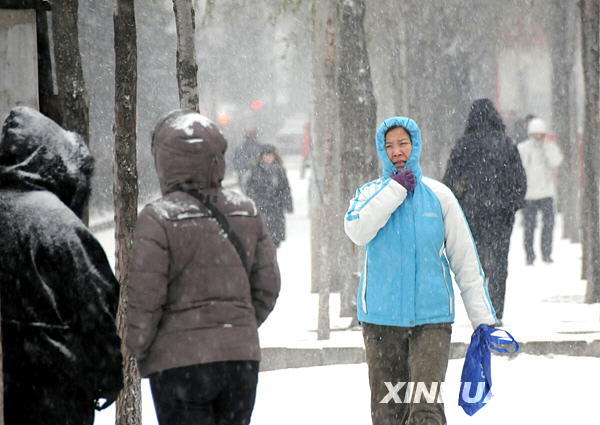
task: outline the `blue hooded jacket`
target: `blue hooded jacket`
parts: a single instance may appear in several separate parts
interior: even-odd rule
[[[346,234],[358,245],[366,245],[365,259],[358,293],[358,317],[360,321],[375,324],[409,327],[432,323],[449,323],[454,321],[454,294],[450,269],[454,272],[468,314],[474,328],[481,324],[494,324],[497,320],[487,292],[487,285],[466,220],[458,202],[450,190],[440,182],[423,176],[420,164],[422,142],[420,128],[411,118],[394,117],[383,121],[376,134],[376,146],[383,170],[383,176],[362,186],[351,201],[344,222]],[[394,126],[404,127],[411,136],[412,152],[406,165],[414,174],[418,183],[411,194],[403,186],[389,177],[398,171],[387,155],[385,144],[385,133]]]

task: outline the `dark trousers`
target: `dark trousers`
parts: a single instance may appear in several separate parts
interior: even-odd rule
[[[535,230],[537,222],[537,213],[541,210],[543,225],[541,239],[541,251],[543,260],[549,260],[552,252],[552,245],[554,222],[554,210],[552,198],[542,198],[544,199],[526,201],[523,209],[524,225],[524,245],[527,257],[527,261],[531,263],[535,258],[533,243]]]
[[[259,361],[232,361],[230,362],[215,362],[171,369],[150,375],[150,383],[159,425],[245,425],[249,424],[254,404],[258,379]]]
[[[507,214],[503,216],[474,218],[469,221],[472,234],[476,244],[480,261],[488,282],[488,291],[494,308],[499,319],[503,318],[503,313],[505,298],[507,274],[508,274],[508,258],[511,235],[514,223],[514,214]]]
[[[418,392],[417,387],[421,385],[431,392],[436,388],[439,392],[446,373],[449,356],[451,325],[446,323],[417,326],[412,328],[369,324],[362,323],[371,392],[371,413],[373,425],[445,425],[446,421],[443,404],[437,394],[433,394],[433,402],[428,402],[424,397],[417,397]],[[403,383],[395,398],[390,398],[390,386],[397,386]],[[411,399],[407,398],[406,391],[412,385],[413,389]]]

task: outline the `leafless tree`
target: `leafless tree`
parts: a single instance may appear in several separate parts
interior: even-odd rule
[[[54,55],[56,67],[56,80],[58,89],[59,117],[59,124],[65,128],[81,135],[89,146],[89,101],[84,79],[79,44],[78,17],[78,0],[52,1],[52,26],[54,45]],[[88,223],[88,212],[86,207],[83,216],[83,221]]]
[[[575,61],[575,23],[577,10],[574,1],[553,0],[551,4],[551,12],[546,31],[549,35],[552,67],[553,71],[552,86],[552,119],[556,132],[557,138],[565,157],[565,164],[559,168],[558,191],[558,206],[564,217],[563,224],[563,236],[576,242],[580,241],[580,230],[577,213],[578,209],[578,187],[577,183],[578,167],[577,143],[572,118],[572,99],[574,95],[573,78],[573,72]]]
[[[311,226],[312,272],[313,286],[319,289],[319,306],[318,339],[329,339],[329,295],[333,272],[331,260],[334,254],[332,234],[329,229],[333,204],[332,197],[336,192],[335,188],[337,180],[334,176],[332,166],[336,149],[338,109],[336,93],[336,45],[338,40],[337,21],[337,0],[314,0],[314,33],[313,68],[314,90],[314,126],[315,134],[314,141],[313,186],[317,194],[315,202],[311,202]]]
[[[377,177],[378,163],[374,142],[377,113],[377,106],[374,94],[364,23],[366,8],[366,0],[341,0],[339,7],[339,30],[337,83],[339,98],[339,157],[341,161],[333,161],[329,166],[334,168],[334,164],[341,164],[339,187],[337,191],[337,205],[330,219],[333,225],[329,229],[333,236],[338,254],[330,260],[337,271],[336,275],[341,293],[341,315],[354,317],[356,313],[353,304],[357,282],[354,276],[357,271],[357,265],[362,263],[359,258],[362,250],[358,249],[343,233],[343,218],[349,201],[358,187]]]
[[[584,180],[582,204],[583,248],[583,276],[587,279],[586,302],[591,303],[600,302],[600,239],[599,190],[598,186],[600,155],[599,151],[600,113],[599,107],[600,95],[600,66],[599,43],[600,19],[600,0],[580,0],[579,4],[581,19],[582,53],[582,60],[584,76],[585,98],[584,143]]]
[[[122,348],[124,375],[124,387],[120,394],[117,402],[116,423],[120,425],[141,425],[141,397],[140,378],[135,359],[127,351],[124,345],[126,324],[127,305],[128,272],[133,241],[133,235],[137,217],[137,209],[138,187],[136,157],[137,57],[137,44],[134,0],[117,0],[113,15],[115,60],[115,124],[114,128],[115,144],[114,185],[115,232],[116,248],[116,273],[121,286],[117,323],[118,330],[123,342]]]
[[[178,86],[179,90],[180,107],[186,109],[199,110],[199,101],[197,76],[198,68],[196,60],[195,41],[195,13],[191,0],[173,0],[173,7],[177,31],[177,61],[176,65]]]

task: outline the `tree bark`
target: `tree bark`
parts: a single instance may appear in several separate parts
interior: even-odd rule
[[[52,17],[52,25],[54,41],[54,56],[56,64],[56,77],[59,99],[62,115],[60,124],[65,128],[81,135],[89,145],[89,102],[83,75],[78,36],[78,0],[63,0],[53,2]]]
[[[584,230],[584,268],[583,273],[587,281],[585,300],[588,303],[600,302],[600,225],[598,180],[600,176],[598,170],[600,158],[599,146],[600,118],[599,114],[600,88],[600,63],[599,46],[600,16],[600,0],[580,0],[579,5],[581,14],[582,48],[582,58],[584,77],[585,101],[584,138],[584,180],[582,206],[582,222]]]
[[[373,89],[364,23],[366,7],[366,0],[342,0],[340,4],[340,13],[337,87],[339,95],[339,128],[340,140],[339,147],[341,166],[338,171],[340,185],[337,191],[337,197],[334,201],[335,209],[330,219],[334,225],[329,227],[338,255],[333,256],[330,262],[336,272],[331,274],[337,278],[342,301],[341,310],[342,316],[352,316],[356,314],[353,301],[356,290],[355,274],[362,263],[360,258],[362,250],[357,249],[344,233],[343,225],[344,215],[350,200],[358,187],[377,177],[378,161],[374,141],[377,107]],[[328,165],[332,167],[340,161],[334,161]]]
[[[198,68],[196,60],[195,43],[195,16],[193,6],[191,0],[173,0],[173,6],[177,31],[177,60],[176,65],[180,104],[181,109],[191,109],[199,112],[199,101],[197,77]]]
[[[52,25],[54,45],[54,55],[56,67],[56,79],[58,91],[58,102],[60,113],[60,118],[58,122],[61,126],[82,136],[86,144],[89,145],[89,101],[84,79],[79,45],[78,28],[78,0],[61,0],[52,3]],[[89,214],[87,204],[82,215],[82,220],[87,224],[89,220]]]
[[[552,67],[553,71],[552,86],[552,120],[557,139],[565,158],[563,166],[559,168],[558,189],[558,202],[559,210],[563,215],[563,236],[577,243],[580,239],[579,234],[580,230],[578,216],[578,166],[577,143],[573,125],[571,121],[571,98],[573,94],[572,79],[575,58],[574,27],[574,3],[563,0],[553,0],[550,16],[550,24],[546,31],[550,37]],[[564,29],[556,32],[556,28]]]
[[[138,188],[136,158],[136,117],[137,95],[137,48],[134,0],[117,0],[113,18],[114,26],[115,72],[115,135],[114,196],[116,254],[116,273],[121,286],[117,323],[118,330],[122,340],[122,348],[124,375],[124,387],[117,400],[116,423],[120,425],[141,425],[141,393],[140,378],[135,359],[128,352],[125,347],[127,304],[128,272],[134,232],[137,216],[137,208]]]
[[[334,256],[332,233],[329,229],[332,218],[332,197],[335,193],[336,179],[334,178],[333,167],[336,150],[338,109],[336,88],[337,0],[314,0],[314,42],[313,46],[314,110],[315,135],[314,142],[314,166],[313,178],[320,178],[315,183],[321,190],[320,204],[311,206],[311,221],[311,249],[319,258],[319,267],[312,270],[313,285],[319,289],[318,339],[328,339],[330,331],[329,314],[329,300],[330,286],[333,276],[332,260]]]

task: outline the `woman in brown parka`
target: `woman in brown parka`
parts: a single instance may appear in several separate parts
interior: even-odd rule
[[[141,375],[149,378],[159,423],[172,425],[193,423],[248,424],[254,403],[260,354],[257,329],[273,309],[280,287],[280,278],[274,246],[264,224],[253,203],[244,196],[221,187],[225,167],[224,154],[228,145],[217,126],[209,119],[193,111],[175,110],[159,120],[152,135],[152,149],[162,194],[161,198],[145,206],[139,215],[135,235],[128,293],[127,347],[137,359]]]

